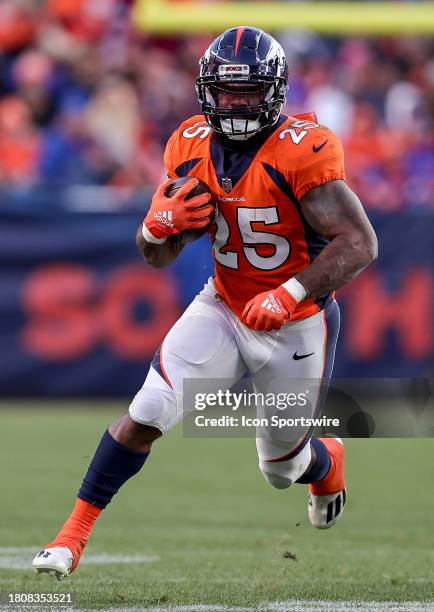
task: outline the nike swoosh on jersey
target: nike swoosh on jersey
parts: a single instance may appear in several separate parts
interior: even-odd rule
[[[314,354],[314,352],[308,354],[302,355],[298,355],[296,350],[293,356],[294,361],[295,360],[298,360],[306,358]]]
[[[312,147],[313,152],[316,153],[320,152],[323,147],[327,144],[328,140],[327,140],[322,143],[322,144],[318,146],[314,145]]]

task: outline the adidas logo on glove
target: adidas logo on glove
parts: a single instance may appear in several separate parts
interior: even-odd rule
[[[274,295],[271,292],[260,306],[267,308],[266,309],[276,313],[281,313],[282,309],[280,301],[276,299]]]
[[[175,226],[172,222],[172,218],[173,214],[172,211],[156,211],[153,215],[156,220],[172,228]]]

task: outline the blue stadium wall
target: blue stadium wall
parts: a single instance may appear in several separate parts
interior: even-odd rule
[[[145,265],[135,247],[135,233],[143,215],[137,212],[92,213],[68,211],[26,204],[3,207],[0,213],[0,393],[3,397],[56,396],[131,396],[142,384],[154,352],[170,327],[212,273],[212,261],[207,237],[187,247],[176,262],[167,270],[155,270]],[[335,377],[413,377],[433,375],[433,333],[434,211],[403,212],[371,215],[379,237],[380,255],[377,263],[337,294],[344,316],[336,360]]]

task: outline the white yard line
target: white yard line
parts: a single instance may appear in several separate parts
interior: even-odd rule
[[[146,608],[122,608],[122,612],[245,612],[360,612],[434,612],[434,603],[428,603],[413,601],[404,602],[376,601],[340,601],[300,600],[288,600],[280,602],[263,602],[254,607],[232,607],[209,605],[205,604]],[[117,612],[120,608],[110,608],[104,612]]]
[[[159,557],[146,555],[129,555],[111,554],[102,553],[98,554],[84,554],[80,561],[80,565],[107,564],[117,564],[115,563],[126,564],[134,563],[138,564],[155,562],[159,560]]]
[[[33,557],[40,549],[32,547],[0,547],[0,569],[25,570],[31,570],[31,565]],[[80,563],[86,565],[128,564],[135,563],[133,564],[151,563],[159,560],[159,557],[147,555],[130,555],[99,553],[100,554],[85,553]]]

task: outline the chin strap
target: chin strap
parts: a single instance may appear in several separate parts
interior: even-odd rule
[[[239,119],[237,120],[221,119],[220,122],[224,135],[232,140],[246,140],[251,138],[257,134],[260,126],[259,120],[249,120]],[[241,128],[241,125],[251,129],[246,132],[246,130],[243,130],[238,133],[232,133],[232,126],[236,129],[239,125]],[[225,132],[225,127],[227,127],[229,131]],[[251,132],[252,128],[256,131]],[[247,126],[245,125],[247,120]]]

